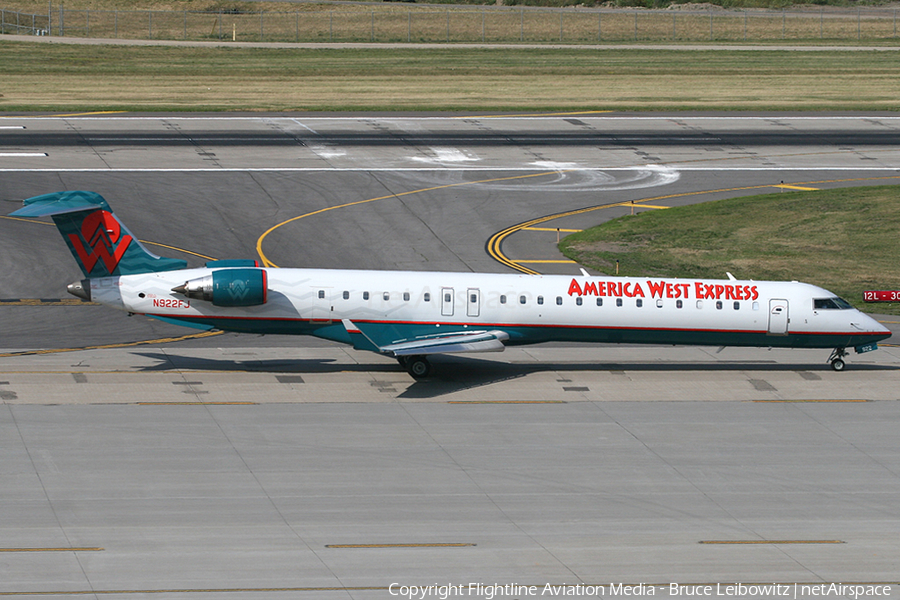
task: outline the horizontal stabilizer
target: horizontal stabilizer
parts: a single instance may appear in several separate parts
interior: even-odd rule
[[[24,200],[24,207],[13,212],[10,216],[25,217],[36,217],[56,215],[89,210],[92,211],[97,209],[111,211],[110,207],[103,197],[94,192],[84,191],[71,191],[45,194]]]

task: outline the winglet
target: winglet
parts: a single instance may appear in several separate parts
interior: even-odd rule
[[[342,323],[350,337],[351,342],[355,350],[364,350],[381,353],[382,349],[375,344],[370,338],[349,319],[342,319]]]

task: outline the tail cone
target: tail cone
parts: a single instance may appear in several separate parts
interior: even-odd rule
[[[67,286],[67,292],[72,295],[89,302],[91,301],[91,290],[89,280],[84,280],[73,282]]]

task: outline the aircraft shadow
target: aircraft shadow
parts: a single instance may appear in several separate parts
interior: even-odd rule
[[[432,377],[414,382],[397,398],[404,399],[431,399],[458,392],[521,378],[531,374],[545,372],[575,373],[582,372],[644,372],[648,373],[683,372],[831,372],[828,363],[780,363],[773,361],[657,362],[614,362],[592,363],[550,362],[508,363],[475,358],[444,355],[433,357]],[[156,365],[138,367],[141,372],[161,372],[175,370],[285,374],[354,372],[379,373],[392,373],[409,378],[398,363],[369,363],[355,364],[339,363],[331,359],[281,359],[259,360],[214,359],[149,352],[135,352],[132,354],[159,361]],[[862,364],[850,363],[847,370],[875,372],[880,371],[894,371],[900,368],[892,365]]]
[[[260,360],[214,359],[149,352],[132,352],[132,354],[159,361],[158,364],[146,366],[136,367],[139,372],[161,372],[175,370],[183,370],[219,372],[244,372],[282,374],[287,373],[325,373],[348,372],[405,372],[398,364],[354,364],[338,363],[331,359],[276,359]]]
[[[432,360],[433,365],[432,376],[425,380],[417,381],[397,398],[424,399],[519,378],[535,373],[546,372],[574,373],[583,372],[609,372],[613,373],[634,372],[662,373],[667,372],[809,372],[831,372],[831,367],[826,363],[804,363],[788,364],[771,361],[678,362],[615,362],[593,363],[550,362],[504,363],[465,357],[444,355]],[[900,367],[888,365],[851,364],[846,368],[859,371],[896,371]]]

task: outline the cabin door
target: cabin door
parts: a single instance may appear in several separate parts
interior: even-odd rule
[[[480,290],[476,288],[469,288],[467,291],[467,317],[478,317],[480,314]]]
[[[315,323],[331,323],[333,318],[331,299],[331,289],[322,289],[320,288],[313,291],[313,301],[311,321]]]
[[[441,312],[442,316],[454,316],[454,292],[453,288],[441,288]]]
[[[771,299],[769,302],[769,312],[768,335],[788,335],[788,330],[789,317],[788,310],[788,301],[785,299]]]

